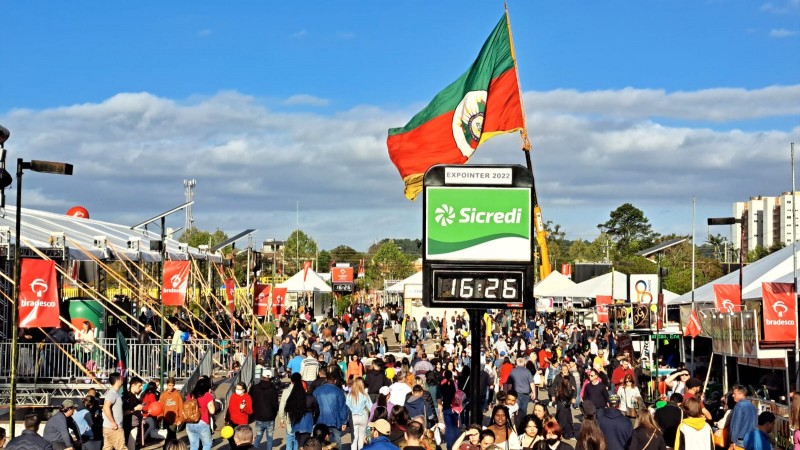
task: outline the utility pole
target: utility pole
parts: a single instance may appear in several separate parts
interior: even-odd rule
[[[186,203],[193,202],[194,198],[194,189],[197,183],[195,179],[190,180],[186,179],[183,180],[185,191],[185,197]],[[184,232],[189,231],[193,226],[194,219],[192,213],[192,208],[190,204],[185,210],[185,215]]]

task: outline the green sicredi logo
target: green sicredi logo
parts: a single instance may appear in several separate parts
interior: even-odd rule
[[[477,188],[427,187],[426,253],[429,258],[449,260],[473,260],[530,261],[531,218],[530,190],[525,188]]]

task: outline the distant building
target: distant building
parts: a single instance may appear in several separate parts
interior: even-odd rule
[[[760,246],[766,248],[779,243],[790,246],[800,230],[798,223],[800,216],[796,207],[793,212],[793,200],[791,192],[784,192],[779,197],[756,196],[744,202],[734,202],[733,207],[733,216],[737,218],[744,218],[743,223],[731,225],[731,238],[734,248],[738,251],[741,247],[746,253]],[[800,190],[795,195],[800,202]],[[793,213],[794,211],[794,227],[792,227]]]

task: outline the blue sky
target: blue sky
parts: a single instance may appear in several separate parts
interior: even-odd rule
[[[362,251],[377,238],[421,236],[421,204],[404,201],[401,182],[385,151],[386,128],[400,126],[467,68],[504,10],[501,1],[429,2],[141,2],[125,4],[94,1],[41,3],[3,0],[0,93],[0,123],[10,129],[9,157],[62,160],[76,164],[74,178],[34,176],[26,183],[25,206],[60,212],[75,204],[85,204],[94,218],[132,224],[183,202],[183,178],[197,178],[195,214],[197,227],[235,231],[257,227],[259,238],[285,238],[295,226],[298,202],[300,227],[327,249],[343,243]],[[524,101],[534,148],[533,160],[545,219],[561,224],[572,238],[593,239],[613,208],[629,201],[643,210],[659,233],[690,233],[692,195],[697,197],[698,242],[705,239],[704,217],[731,215],[731,203],[755,195],[774,195],[790,190],[789,144],[800,136],[800,0],[761,1],[509,1]],[[475,163],[524,163],[517,136],[505,136],[488,142],[476,152]]]

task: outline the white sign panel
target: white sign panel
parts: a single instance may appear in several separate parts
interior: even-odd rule
[[[409,299],[422,299],[422,284],[404,284],[404,298]]]
[[[653,303],[657,302],[658,286],[658,276],[655,274],[630,274],[630,284],[629,288],[631,303]]]
[[[445,167],[445,185],[512,185],[512,169],[509,167]]]

